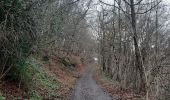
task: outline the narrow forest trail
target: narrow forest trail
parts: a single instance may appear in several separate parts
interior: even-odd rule
[[[112,100],[112,99],[109,95],[109,94],[103,91],[99,85],[98,86],[94,78],[93,77],[93,73],[95,69],[95,68],[90,66],[90,67],[87,68],[87,69],[82,76],[77,82],[75,86],[75,90],[73,92],[71,96],[71,99],[69,100]]]

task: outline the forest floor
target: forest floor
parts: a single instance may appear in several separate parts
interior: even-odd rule
[[[66,68],[61,66],[62,65],[57,65],[60,63],[56,63],[54,62],[52,63],[51,64],[49,68],[48,66],[48,70],[51,71],[49,72],[55,74],[57,79],[61,84],[62,82],[62,85],[58,90],[57,92],[59,95],[58,99],[61,100],[68,100],[74,87],[76,83],[76,80],[79,79],[80,75],[81,77],[81,73],[83,73],[85,71],[86,67],[85,63],[83,66],[83,64],[77,65],[77,69],[73,70],[69,69]]]
[[[132,90],[128,89],[122,89],[118,86],[120,85],[115,85],[116,82],[111,81],[108,77],[97,68],[95,64],[91,64],[87,65],[79,64],[73,69],[72,69],[67,66],[65,66],[56,60],[53,60],[49,63],[44,65],[44,71],[50,76],[51,76],[61,84],[58,87],[55,91],[57,94],[57,99],[56,98],[52,99],[52,97],[50,100],[143,100],[145,99],[141,99],[141,95],[139,95],[135,94]],[[20,98],[29,98],[29,96],[26,91],[25,91],[19,86],[18,82],[4,81],[0,86],[1,93],[5,94],[6,99],[1,99],[4,100],[14,100],[13,97],[18,100]],[[41,90],[44,90],[39,94],[42,94],[42,98],[45,93],[46,96],[46,90],[42,88]],[[36,100],[34,99],[29,99],[32,100]]]
[[[71,96],[71,99],[69,100],[112,100],[111,96],[109,94],[102,90],[102,89],[96,82],[93,76],[94,76],[95,68],[95,66],[94,65],[90,65],[83,74],[79,80],[78,78],[77,84],[76,82],[75,88]],[[114,100],[116,100],[115,98]]]
[[[44,74],[45,72],[47,76],[51,76],[53,80],[51,81],[56,80],[53,82],[57,81],[59,83],[49,84],[50,80],[49,82],[43,79],[42,78],[42,83],[43,81],[47,82],[45,84],[49,85],[55,88],[53,85],[57,85],[57,88],[53,90],[56,94],[56,95],[53,99],[53,97],[48,98],[49,93],[50,94],[48,90],[45,90],[49,88],[47,88],[41,87],[43,86],[38,86],[38,87],[40,91],[37,91],[38,93],[41,97],[41,99],[40,98],[38,99],[34,98],[30,98],[30,96],[26,90],[21,87],[20,86],[19,82],[11,81],[5,80],[7,81],[2,81],[0,85],[0,95],[3,95],[3,97],[0,97],[0,100],[21,100],[25,99],[34,100],[42,100],[42,99],[49,100],[68,100],[74,87],[76,83],[76,81],[81,75],[85,70],[86,66],[85,64],[78,64],[73,68],[72,68],[68,66],[64,66],[62,63],[55,59],[54,61],[52,58],[50,62],[46,64],[42,64],[43,71],[45,71]],[[39,81],[35,81],[35,83],[37,84],[36,82],[40,82]]]
[[[102,89],[106,91],[111,95],[112,95],[113,100],[145,100],[143,94],[137,94],[133,91],[135,90],[129,89],[124,89],[120,87],[120,83],[114,81],[109,77],[105,74],[107,73],[101,72],[101,70],[97,68],[95,75],[96,76],[94,76],[97,82],[97,84],[99,84],[102,88]]]

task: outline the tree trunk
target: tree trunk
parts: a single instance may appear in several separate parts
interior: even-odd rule
[[[130,0],[131,6],[130,4],[131,12],[131,21],[133,32],[133,38],[135,50],[135,55],[136,59],[135,64],[136,67],[139,71],[141,80],[141,84],[138,90],[138,92],[140,92],[144,89],[145,91],[146,85],[146,81],[144,76],[145,76],[144,70],[143,67],[142,60],[139,47],[138,42],[136,28],[136,17],[134,4],[134,0]]]

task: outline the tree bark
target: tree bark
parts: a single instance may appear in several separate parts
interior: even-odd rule
[[[141,80],[141,84],[138,90],[138,92],[140,92],[144,89],[145,92],[146,85],[146,81],[144,76],[145,76],[144,70],[143,67],[141,55],[138,43],[138,40],[136,28],[136,16],[135,11],[134,0],[130,0],[130,2],[131,6],[130,4],[131,12],[131,22],[133,33],[133,38],[135,50],[135,58],[136,56],[135,65],[136,67],[139,71],[140,76]]]

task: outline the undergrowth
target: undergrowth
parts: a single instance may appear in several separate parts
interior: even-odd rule
[[[25,59],[24,58],[19,60],[16,67],[12,71],[12,76],[13,80],[17,80],[20,81],[22,88],[27,91],[31,100],[40,100],[45,98],[49,99],[52,98],[56,98],[58,95],[56,91],[60,86],[60,83],[56,80],[50,75],[46,72],[44,67],[44,63],[48,63],[43,61],[35,59],[34,57],[29,57]]]
[[[6,100],[6,99],[0,92],[0,100]]]
[[[114,81],[112,77],[110,77],[112,76],[107,73],[100,70],[98,70],[98,73],[100,73],[102,78],[105,80],[109,81],[110,82],[115,84],[113,85],[117,85],[120,86],[120,83],[118,81]]]
[[[72,63],[68,57],[62,57],[64,58],[59,58],[59,60],[63,65],[73,69],[74,67],[75,69],[75,64]]]

